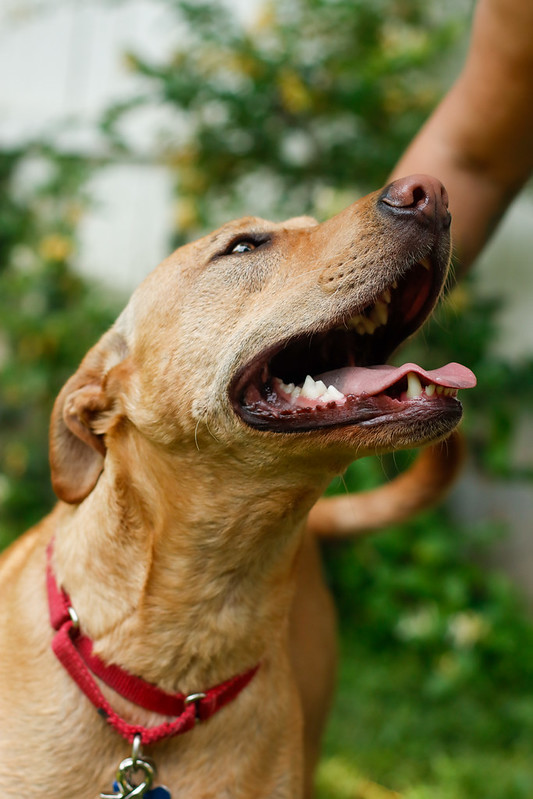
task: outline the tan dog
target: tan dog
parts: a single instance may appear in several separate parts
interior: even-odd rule
[[[132,748],[96,710],[52,653],[45,578],[47,546],[53,538],[52,574],[68,594],[97,656],[169,692],[199,693],[258,666],[257,672],[232,702],[196,728],[143,750],[158,763],[158,782],[166,784],[174,796],[295,799],[311,792],[311,776],[331,690],[335,648],[333,609],[322,581],[314,537],[303,535],[307,515],[331,479],[358,456],[425,444],[448,435],[462,416],[455,390],[473,385],[472,373],[457,364],[427,373],[417,366],[377,368],[428,317],[442,289],[449,258],[449,219],[443,187],[432,178],[416,176],[397,181],[321,225],[306,217],[275,224],[251,217],[234,222],[171,255],[140,286],[113,327],[88,354],[55,403],[51,428],[51,463],[54,488],[60,500],[52,514],[14,545],[0,560],[0,792],[11,799],[22,796],[91,799],[110,789],[118,764]],[[166,720],[96,681],[107,702],[129,723],[148,727]],[[115,795],[142,795],[122,788]],[[130,788],[138,784],[129,770]]]

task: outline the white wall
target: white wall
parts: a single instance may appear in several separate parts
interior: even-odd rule
[[[131,51],[156,59],[165,59],[181,33],[166,3],[151,0],[0,0],[0,146],[16,145],[40,136],[52,135],[56,144],[65,149],[97,154],[105,152],[105,144],[97,129],[98,118],[111,103],[128,99],[143,90],[143,80],[128,69],[124,53]],[[99,173],[90,184],[95,208],[82,223],[80,270],[125,289],[138,283],[168,252],[174,200],[170,173],[154,162],[153,143],[164,129],[168,137],[178,136],[179,121],[169,112],[153,109],[134,113],[127,128],[128,137],[141,162],[114,166]],[[245,19],[253,16],[259,0],[227,0]]]

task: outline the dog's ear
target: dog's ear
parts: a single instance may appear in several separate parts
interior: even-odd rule
[[[104,436],[116,423],[121,415],[121,407],[117,394],[117,379],[109,379],[128,355],[128,350],[125,340],[116,330],[111,329],[85,357],[76,373],[67,381],[57,398],[53,409],[50,428],[50,458],[52,485],[58,498],[72,504],[81,502],[93,489],[103,469],[106,451]]]

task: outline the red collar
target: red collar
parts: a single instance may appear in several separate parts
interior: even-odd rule
[[[131,743],[140,735],[142,744],[150,744],[189,731],[198,720],[204,721],[236,697],[251,680],[260,666],[253,668],[201,693],[187,695],[181,694],[170,694],[113,664],[106,665],[100,658],[92,653],[92,641],[80,631],[77,616],[65,591],[57,585],[51,563],[53,545],[52,541],[47,548],[47,587],[51,625],[56,632],[51,645],[56,656],[72,678],[97,709],[98,713],[123,737]],[[150,727],[129,724],[116,713],[104,697],[94,679],[93,674],[126,699],[147,710],[172,717],[173,721]]]

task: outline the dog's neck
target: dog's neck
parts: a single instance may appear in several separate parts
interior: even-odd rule
[[[55,551],[57,577],[69,593],[85,632],[93,639],[98,655],[170,690],[196,691],[259,663],[267,650],[285,645],[286,628],[292,592],[293,567],[306,514],[323,490],[326,479],[309,478],[308,470],[298,476],[272,464],[262,467],[269,475],[236,458],[213,470],[213,455],[203,459],[201,451],[188,457],[143,451],[110,459],[93,493],[77,508],[59,507]],[[114,463],[139,463],[136,474],[114,468]]]

